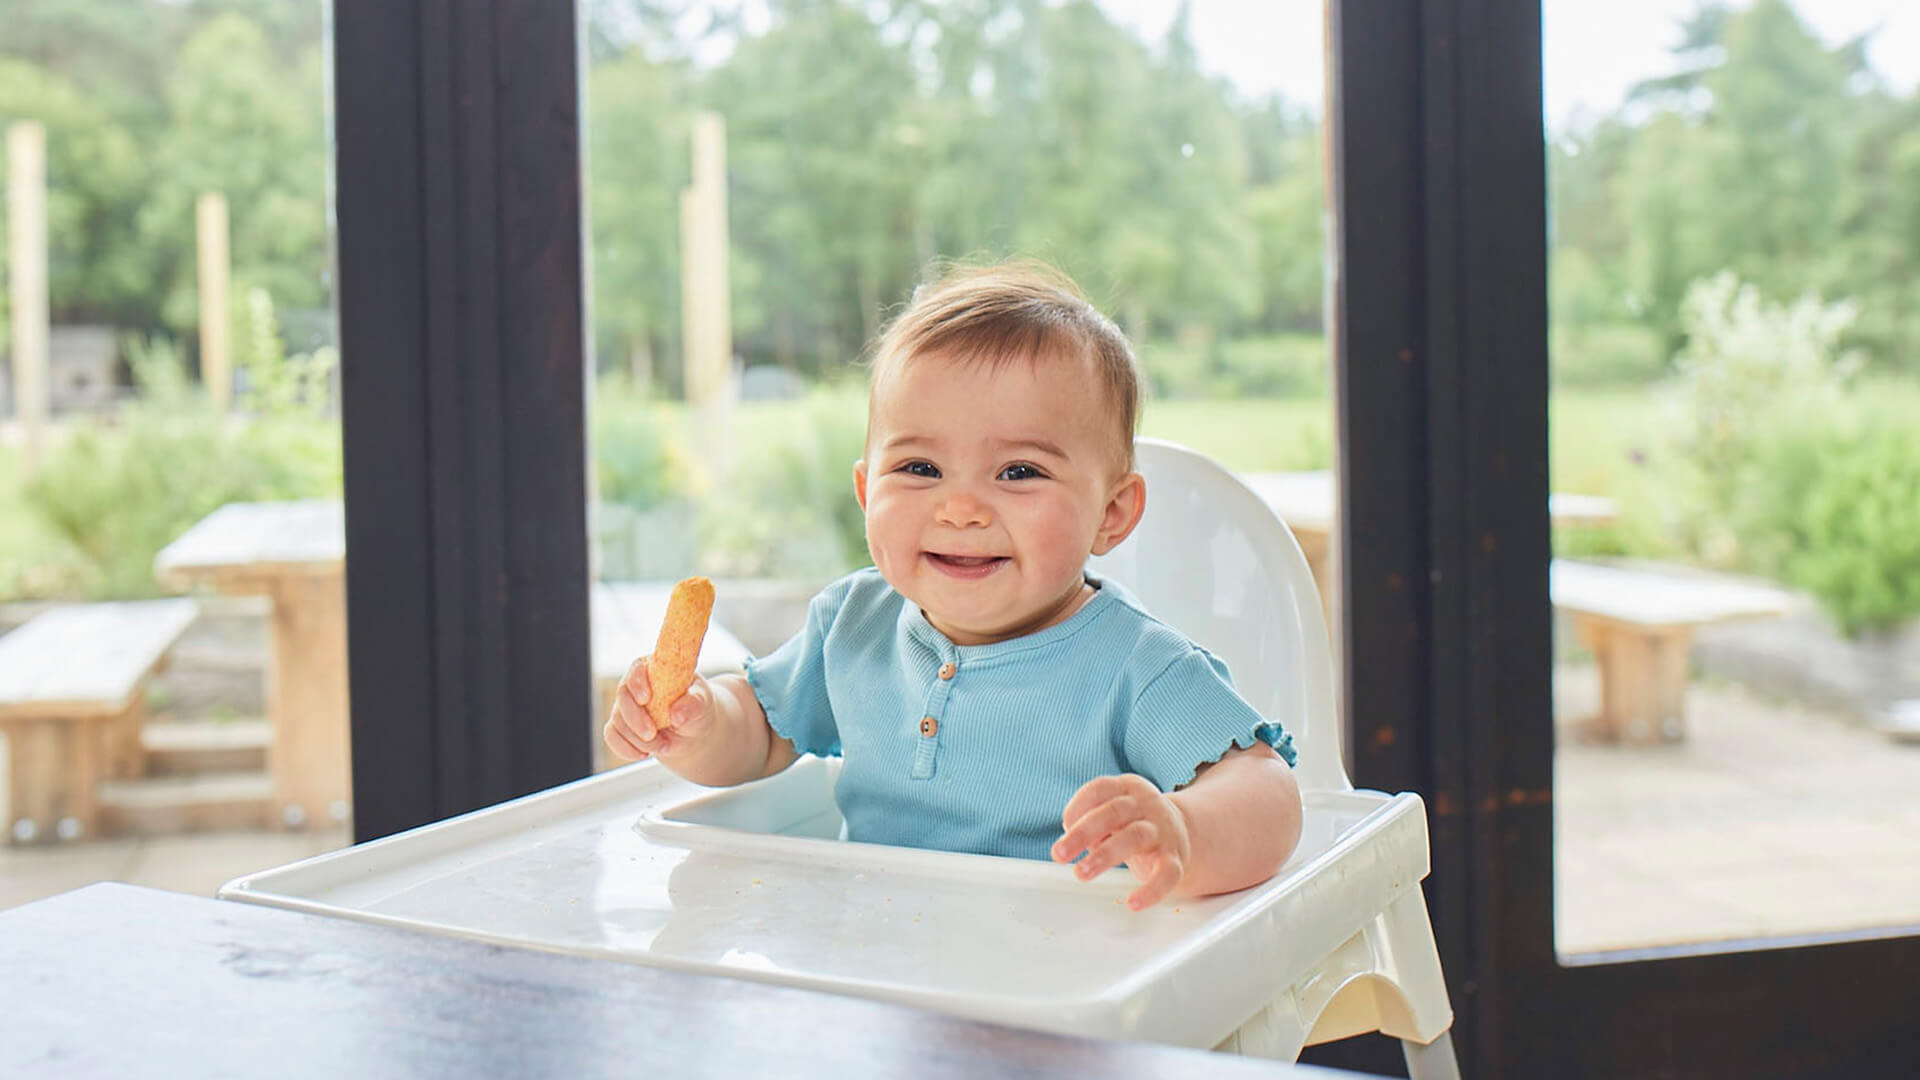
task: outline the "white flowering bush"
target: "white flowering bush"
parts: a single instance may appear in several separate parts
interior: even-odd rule
[[[1668,468],[1663,470],[1664,516],[1681,547],[1709,565],[1734,566],[1745,562],[1731,516],[1740,484],[1755,480],[1747,465],[1781,424],[1781,411],[1789,405],[1797,412],[1838,408],[1859,362],[1841,348],[1841,338],[1858,313],[1850,301],[1828,303],[1810,294],[1788,304],[1772,303],[1728,271],[1693,284],[1681,309],[1688,342],[1678,357],[1668,432]]]

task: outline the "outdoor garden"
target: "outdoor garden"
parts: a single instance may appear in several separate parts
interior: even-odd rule
[[[629,0],[590,4],[589,173],[593,244],[596,469],[602,499],[640,512],[685,498],[697,565],[727,575],[831,575],[864,559],[846,474],[860,442],[861,348],[933,257],[1031,253],[1066,266],[1136,338],[1153,387],[1144,431],[1194,444],[1245,471],[1327,468],[1334,453],[1322,308],[1324,173],[1318,117],[1277,99],[1249,101],[1201,72],[1177,22],[1165,40],[1141,42],[1086,2],[1022,12],[1015,2],[869,13],[846,4],[775,4],[773,25],[757,31],[674,16],[675,5]],[[1552,135],[1553,488],[1615,497],[1619,525],[1564,535],[1565,551],[1686,561],[1759,574],[1814,593],[1847,632],[1889,629],[1920,609],[1920,283],[1920,100],[1886,90],[1855,45],[1824,45],[1778,0],[1740,13],[1709,5],[1684,29],[1674,78],[1644,84],[1618,112]],[[125,387],[111,408],[62,423],[44,470],[0,469],[0,593],[13,600],[152,593],[152,553],[223,502],[339,492],[331,332],[321,5],[224,0],[174,4],[34,0],[16,7],[0,57],[0,119],[47,125],[53,322],[114,328]],[[678,190],[687,182],[686,116],[699,107],[727,118],[734,343],[739,364],[785,369],[787,398],[740,403],[740,483],[718,487],[687,439],[679,392]],[[232,208],[237,419],[210,424],[197,386],[192,201],[202,190],[224,191]],[[718,63],[697,60],[730,34],[738,44]]]

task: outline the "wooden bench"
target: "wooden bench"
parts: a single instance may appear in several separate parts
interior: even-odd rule
[[[1701,626],[1732,620],[1777,617],[1791,610],[1793,597],[1775,588],[1708,575],[1660,572],[1558,560],[1550,568],[1553,606],[1566,614],[1579,641],[1594,654],[1601,682],[1601,710],[1592,732],[1602,740],[1641,743],[1675,742],[1684,736],[1684,703],[1693,634]]]
[[[94,833],[98,818],[98,783],[105,778],[137,775],[143,764],[140,728],[144,718],[146,681],[163,666],[169,649],[194,619],[198,607],[190,600],[78,605],[45,612],[0,639],[0,733],[7,737],[10,763],[5,822],[12,842],[71,840]]]
[[[654,650],[674,582],[597,582],[590,593],[592,668],[596,691],[596,708],[591,735],[596,772],[620,763],[607,752],[599,730],[611,712],[614,694],[632,661]],[[696,664],[702,677],[741,671],[751,654],[744,644],[716,620],[711,620]]]

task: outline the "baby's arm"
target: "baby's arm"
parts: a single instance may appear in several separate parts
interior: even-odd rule
[[[1163,794],[1147,778],[1134,774],[1099,777],[1080,788],[1063,813],[1064,834],[1051,853],[1060,862],[1088,853],[1075,870],[1086,881],[1124,861],[1143,884],[1128,897],[1129,907],[1139,911],[1171,895],[1202,896],[1241,889],[1267,880],[1285,863],[1297,845],[1301,827],[1301,798],[1290,766],[1265,742],[1230,751],[1217,763],[1203,767],[1194,780],[1171,794]]]
[[[1184,895],[1203,896],[1246,888],[1271,878],[1293,853],[1300,838],[1303,808],[1293,770],[1263,741],[1247,749],[1230,751],[1219,762],[1204,768],[1191,783],[1167,796],[1185,819],[1193,847],[1189,863],[1176,891]]]
[[[657,729],[646,706],[650,690],[646,672],[646,658],[636,661],[623,680],[603,737],[612,751],[627,759],[655,756],[677,774],[702,786],[730,786],[778,773],[799,757],[792,743],[774,733],[749,682],[740,675],[723,675],[711,680],[697,678],[670,710],[671,726]]]

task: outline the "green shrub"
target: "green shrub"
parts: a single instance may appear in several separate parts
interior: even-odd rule
[[[1657,473],[1665,502],[1664,512],[1678,546],[1709,565],[1738,566],[1747,562],[1731,524],[1731,512],[1746,467],[1774,436],[1770,428],[1785,407],[1836,408],[1856,363],[1841,352],[1840,340],[1854,316],[1853,305],[1804,297],[1791,305],[1773,304],[1729,273],[1696,282],[1688,291],[1681,315],[1689,340],[1678,359],[1671,412]]]
[[[85,556],[95,572],[87,583],[94,596],[114,598],[150,595],[157,591],[151,564],[158,551],[207,514],[228,502],[338,495],[341,489],[341,452],[337,425],[316,415],[281,411],[260,419],[222,418],[189,389],[181,356],[170,344],[130,342],[129,357],[145,400],[122,411],[118,425],[88,424],[53,449],[25,492],[26,500],[49,527]]]
[[[328,399],[330,378],[339,361],[336,349],[324,346],[310,353],[287,355],[279,317],[270,294],[263,288],[244,285],[237,290],[231,313],[232,339],[232,360],[241,390],[236,396],[237,407],[259,416],[278,417],[324,408]]]
[[[807,397],[796,419],[783,433],[768,441],[737,440],[757,452],[736,462],[732,481],[714,490],[704,504],[701,525],[703,564],[709,572],[722,575],[825,579],[868,564],[863,517],[852,489],[853,463],[862,457],[865,432],[864,398],[830,390],[817,390]]]
[[[1753,568],[1812,593],[1847,634],[1890,628],[1920,613],[1920,431],[1906,415],[1883,405],[1867,403],[1839,410],[1798,406],[1783,411],[1741,472],[1731,520]]]
[[[695,485],[692,463],[673,441],[673,419],[642,390],[622,375],[602,376],[593,391],[592,432],[597,494],[601,500],[644,511],[690,491]]]

